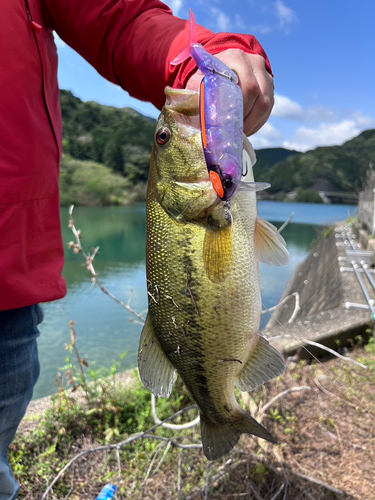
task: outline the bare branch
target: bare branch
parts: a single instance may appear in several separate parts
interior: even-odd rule
[[[341,490],[335,488],[310,476],[305,475],[295,471],[291,472],[297,476],[308,481],[318,485],[336,494],[337,495],[343,496],[345,493]]]
[[[262,311],[262,315],[273,311],[286,302],[289,298],[294,296],[295,298],[295,307],[293,312],[291,316],[288,321],[288,324],[291,324],[294,320],[297,314],[300,309],[299,297],[299,293],[297,292],[293,292],[293,293],[287,296],[275,306],[269,308]]]
[[[171,440],[168,440],[167,445],[157,467],[155,468],[154,475],[157,473],[161,466],[164,461],[165,458],[171,446]]]
[[[355,360],[351,359],[351,358],[340,355],[340,354],[332,349],[331,349],[320,343],[313,341],[301,338],[298,338],[298,340],[301,344],[304,343],[318,347],[323,350],[324,350],[337,357],[345,361],[350,362],[362,368],[366,369],[369,368],[365,365],[360,363]],[[270,342],[277,340],[281,338],[291,338],[295,339],[296,338],[292,335],[287,334],[266,338]]]
[[[140,438],[149,438],[161,440],[168,440],[164,438],[150,434],[160,427],[164,423],[174,419],[186,412],[192,409],[196,409],[196,406],[189,406],[177,412],[159,424],[156,425],[147,431],[136,434],[119,443],[111,445],[105,445],[88,450],[83,451],[74,456],[65,466],[48,486],[41,499],[41,500],[45,500],[55,484],[64,474],[70,467],[71,465],[84,456],[101,451],[104,451],[118,449]],[[192,448],[201,448],[202,444],[190,445],[183,445],[175,441],[170,440],[174,446],[185,449]]]
[[[156,459],[160,452],[161,448],[166,446],[166,445],[165,442],[160,442],[155,449],[147,471],[146,476],[143,483],[141,499],[145,498],[144,497],[146,487],[148,479],[151,473],[152,468],[156,460]],[[167,446],[171,444],[168,440],[167,445]]]
[[[280,487],[275,494],[275,495],[272,496],[270,500],[276,500],[276,499],[280,493],[284,490],[285,486],[286,483],[282,483]]]
[[[180,499],[181,487],[181,480],[182,464],[183,448],[180,452],[178,462],[178,492],[177,490],[178,496],[178,500]]]
[[[355,404],[351,403],[345,399],[338,396],[329,391],[323,387],[317,379],[314,379],[314,382],[321,391],[329,396],[344,402],[350,406],[355,409],[357,407]]]
[[[151,397],[152,411],[153,417],[156,424],[161,424],[162,427],[174,430],[182,430],[190,428],[196,425],[200,422],[200,417],[198,414],[198,417],[194,420],[185,424],[179,424],[181,425],[164,423],[158,418],[156,411],[156,398],[153,393],[152,395],[151,393]]]
[[[209,499],[208,498],[209,492],[209,487],[210,471],[211,467],[213,464],[213,462],[210,462],[207,467],[206,474],[205,492],[205,500]]]
[[[291,222],[294,217],[295,213],[293,211],[290,216],[282,225],[277,231],[279,233],[281,233],[286,226]]]
[[[307,390],[311,390],[311,386],[302,386],[300,387],[296,387],[288,389],[280,393],[273,398],[268,403],[263,406],[262,410],[262,414],[264,414],[276,401],[290,393],[295,392],[303,391]]]

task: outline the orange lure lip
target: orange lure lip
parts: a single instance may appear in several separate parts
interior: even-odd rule
[[[203,80],[202,80],[200,88],[200,112],[201,126],[203,145],[206,150],[207,146],[207,140],[206,130],[205,109],[204,105],[205,99],[205,84]]]
[[[213,171],[212,170],[209,174],[213,187],[215,191],[220,198],[223,198],[224,194],[224,189],[219,174]]]

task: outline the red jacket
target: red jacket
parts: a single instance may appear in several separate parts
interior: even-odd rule
[[[57,56],[52,30],[96,68],[101,75],[125,89],[134,97],[153,102],[160,110],[164,103],[164,89],[166,85],[183,87],[196,67],[191,60],[177,68],[168,64],[184,47],[187,42],[188,23],[175,17],[166,5],[156,0],[0,0],[2,21],[0,33],[1,60],[0,74],[0,311],[62,298],[67,291],[62,272],[64,261],[64,248],[60,226],[58,179],[62,145],[62,125],[57,76]],[[228,48],[241,48],[247,52],[264,55],[269,72],[269,63],[263,50],[255,38],[249,35],[215,34],[198,26],[198,38],[213,55]]]

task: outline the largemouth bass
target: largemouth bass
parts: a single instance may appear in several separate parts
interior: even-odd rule
[[[275,443],[273,436],[241,408],[235,397],[235,385],[242,391],[250,391],[285,371],[285,363],[281,355],[258,333],[261,314],[261,303],[258,260],[278,265],[286,263],[289,257],[284,241],[273,226],[257,216],[256,183],[241,184],[230,202],[225,202],[218,197],[210,180],[201,141],[198,94],[185,90],[175,90],[166,87],[167,100],[157,123],[154,148],[152,153],[147,198],[147,275],[149,302],[149,311],[141,336],[138,361],[141,380],[156,396],[169,397],[178,372],[199,407],[201,420],[201,430],[204,453],[210,461],[227,454],[238,441],[241,433],[250,433]]]

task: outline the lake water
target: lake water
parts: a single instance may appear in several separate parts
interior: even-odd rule
[[[64,274],[68,284],[68,294],[63,300],[43,305],[45,320],[40,326],[39,350],[41,365],[41,375],[34,392],[34,399],[56,392],[55,378],[59,368],[65,364],[66,351],[65,346],[70,340],[68,320],[76,320],[77,346],[81,356],[89,359],[90,364],[96,362],[98,366],[110,367],[123,351],[128,352],[123,365],[124,369],[136,366],[138,345],[142,325],[129,321],[131,315],[102,292],[97,285],[92,287],[91,276],[83,264],[82,256],[73,254],[72,250],[66,250],[66,262]],[[82,232],[82,247],[89,253],[93,247],[100,246],[100,252],[94,264],[101,281],[108,290],[126,304],[133,288],[132,308],[139,313],[147,309],[147,297],[145,267],[146,217],[145,205],[128,207],[75,208],[74,213],[76,225]],[[294,212],[294,219],[283,232],[291,257],[289,265],[281,268],[270,267],[262,264],[260,269],[263,306],[267,309],[277,303],[296,266],[306,257],[314,240],[324,224],[344,219],[355,212],[356,207],[343,205],[300,204],[262,201],[258,204],[260,216],[272,222],[278,227]],[[64,207],[61,211],[64,240],[67,244],[74,237],[68,227],[68,209]],[[266,313],[262,320],[262,328],[268,322]]]

